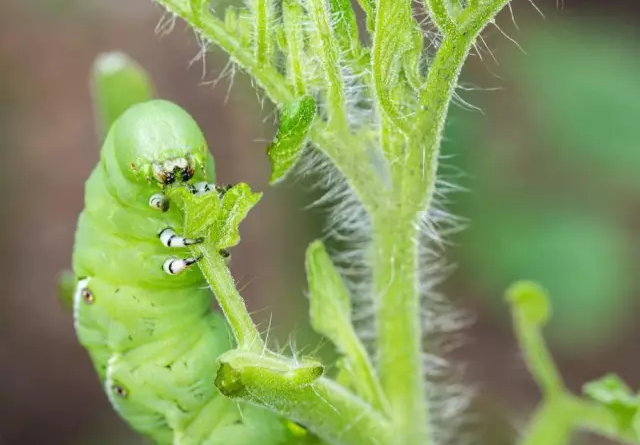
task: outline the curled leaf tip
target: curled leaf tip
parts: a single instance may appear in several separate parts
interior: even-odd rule
[[[512,306],[512,310],[520,314],[528,321],[537,325],[543,325],[547,323],[551,314],[551,309],[549,301],[549,296],[546,290],[536,282],[530,281],[520,281],[511,285],[506,292],[506,299]]]

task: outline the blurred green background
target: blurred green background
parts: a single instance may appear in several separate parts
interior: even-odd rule
[[[502,297],[504,289],[515,279],[537,279],[551,291],[555,312],[548,334],[554,354],[572,389],[611,370],[618,373],[634,387],[640,383],[637,353],[640,282],[635,275],[640,256],[640,5],[635,0],[593,1],[566,0],[558,10],[554,0],[536,2],[547,18],[540,17],[526,0],[514,0],[515,27],[507,10],[497,22],[525,50],[525,54],[493,27],[485,35],[493,56],[481,44],[464,71],[461,98],[482,111],[457,106],[452,110],[443,151],[442,177],[469,190],[448,195],[447,210],[469,220],[469,228],[449,238],[448,257],[458,266],[441,289],[478,318],[465,333],[463,345],[451,353],[452,359],[469,364],[465,380],[480,390],[471,413],[478,418],[477,444],[511,445],[539,396],[519,357]],[[246,77],[224,78],[214,87],[212,83],[226,66],[226,59],[216,51],[197,61],[200,50],[191,31],[179,21],[168,34],[155,33],[163,11],[146,0],[2,0],[0,12],[0,156],[4,166],[1,246],[3,295],[0,301],[0,445],[145,444],[110,410],[85,353],[76,342],[70,314],[57,300],[57,274],[69,265],[76,219],[82,207],[83,184],[98,157],[97,137],[88,83],[92,62],[99,52],[122,49],[152,74],[159,95],[188,108],[203,128],[216,158],[220,182],[244,181],[267,193],[243,227],[243,242],[234,251],[232,268],[256,318],[282,345],[291,340],[310,353],[323,344],[306,326],[303,257],[307,243],[320,235],[324,212],[302,210],[318,196],[302,182],[269,188],[265,147],[275,132],[273,109],[255,93]],[[606,444],[605,440],[585,435],[576,438],[576,444]]]

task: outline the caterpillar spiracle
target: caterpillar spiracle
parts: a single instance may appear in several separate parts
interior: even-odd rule
[[[189,114],[177,105],[163,100],[153,100],[132,106],[113,124],[102,147],[99,162],[90,175],[85,188],[85,206],[79,217],[73,256],[73,269],[78,282],[74,297],[74,321],[78,339],[88,352],[113,407],[134,429],[151,437],[157,444],[186,445],[273,445],[298,443],[307,441],[291,423],[265,410],[235,402],[220,395],[214,384],[218,356],[232,347],[232,340],[224,318],[211,309],[212,295],[199,269],[193,266],[197,259],[188,256],[188,245],[202,241],[181,237],[182,215],[170,205],[162,190],[173,185],[186,185],[195,193],[224,193],[224,189],[208,186],[215,182],[213,158],[209,152],[202,132]]]

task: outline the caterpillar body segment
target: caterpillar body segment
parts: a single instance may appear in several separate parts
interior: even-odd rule
[[[73,269],[78,282],[74,297],[74,323],[79,341],[86,348],[113,407],[134,429],[149,436],[160,445],[286,445],[303,442],[292,433],[285,420],[267,411],[251,406],[242,406],[218,393],[214,383],[218,366],[217,357],[232,347],[232,338],[223,316],[211,310],[212,295],[198,267],[185,267],[176,274],[178,267],[192,260],[187,246],[193,241],[182,237],[182,214],[162,199],[166,187],[214,183],[214,163],[197,124],[185,111],[170,102],[154,100],[132,106],[114,123],[105,140],[99,161],[86,184],[84,209],[79,217],[73,256]],[[166,260],[174,256],[180,261],[169,267]],[[209,188],[199,185],[195,191],[205,194]]]

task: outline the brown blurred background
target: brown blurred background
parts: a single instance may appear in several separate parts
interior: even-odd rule
[[[442,288],[479,317],[453,358],[469,363],[467,380],[480,388],[475,410],[481,414],[477,443],[510,445],[539,396],[514,345],[509,318],[501,299],[503,290],[513,279],[536,278],[552,291],[556,313],[548,338],[570,387],[578,392],[582,383],[610,371],[617,372],[635,388],[640,382],[637,348],[640,282],[636,279],[640,242],[640,61],[639,32],[640,6],[635,0],[566,0],[559,10],[553,0],[535,2],[548,18],[539,17],[526,0],[514,0],[515,27],[507,11],[498,22],[526,50],[525,56],[493,27],[486,38],[498,62],[484,49],[469,61],[462,80],[477,87],[502,90],[460,92],[464,99],[483,109],[483,113],[453,109],[443,153],[450,155],[442,172],[472,191],[453,195],[452,212],[472,219],[471,228],[455,238],[449,255],[459,268]],[[0,301],[0,445],[146,444],[112,413],[84,351],[76,342],[70,314],[57,299],[57,273],[69,267],[76,219],[82,207],[83,184],[99,155],[88,84],[91,65],[98,52],[121,49],[138,61],[153,76],[159,95],[185,106],[203,127],[217,161],[220,182],[244,181],[267,193],[243,227],[243,243],[234,250],[233,269],[249,305],[265,328],[271,317],[272,335],[284,343],[293,331],[297,343],[312,351],[321,341],[306,328],[303,255],[307,243],[319,234],[323,213],[303,211],[313,193],[292,183],[269,189],[265,146],[274,133],[272,108],[261,105],[247,78],[237,76],[225,105],[229,84],[225,78],[214,88],[210,85],[227,63],[220,53],[207,54],[204,76],[202,61],[190,62],[200,51],[193,35],[181,21],[168,36],[153,32],[163,13],[147,0],[4,0],[0,6],[0,159],[4,167],[0,180],[4,188],[2,228],[2,297]],[[574,443],[605,444],[604,440],[582,434]]]

